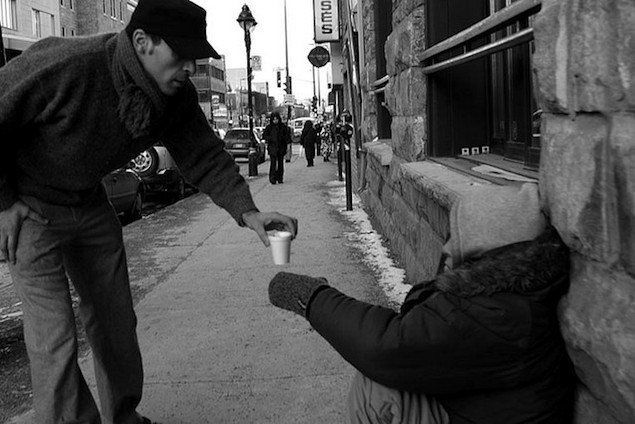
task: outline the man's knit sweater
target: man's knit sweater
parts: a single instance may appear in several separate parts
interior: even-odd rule
[[[48,38],[39,42],[0,69],[0,210],[8,209],[21,195],[31,195],[49,203],[72,206],[81,204],[98,189],[102,178],[111,171],[125,165],[140,152],[160,141],[167,147],[187,180],[209,195],[215,203],[227,210],[240,224],[243,212],[256,209],[247,185],[229,154],[224,151],[222,141],[215,137],[198,104],[196,90],[190,82],[178,95],[169,98],[163,95],[156,84],[143,69],[125,33],[71,39]]]

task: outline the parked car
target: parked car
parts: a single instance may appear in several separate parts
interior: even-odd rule
[[[300,137],[301,136],[304,125],[307,120],[313,122],[311,123],[315,123],[315,119],[310,117],[300,117],[302,118],[297,118],[292,120],[293,135],[292,139],[294,143],[299,143]]]
[[[140,176],[144,183],[145,187],[147,193],[168,193],[178,198],[185,198],[186,187],[186,183],[174,160],[168,151],[164,146],[157,144],[139,154],[133,161],[134,165],[132,169]]]
[[[227,132],[224,139],[225,143],[225,148],[232,156],[248,158],[250,141],[249,132],[250,132],[249,128],[234,128]],[[256,142],[258,154],[258,163],[263,163],[266,158],[266,143],[258,135],[254,129],[252,136]]]
[[[115,210],[122,218],[123,222],[131,222],[141,218],[142,209],[145,192],[143,181],[135,172],[130,169],[119,169],[111,173],[102,179],[102,183],[105,189],[109,199]]]

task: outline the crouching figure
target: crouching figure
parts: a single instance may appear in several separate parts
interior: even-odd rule
[[[359,371],[353,379],[348,402],[351,423],[465,424],[566,423],[571,421],[574,375],[559,329],[556,309],[559,300],[569,286],[569,251],[555,230],[547,224],[540,210],[536,185],[526,184],[521,187],[485,188],[462,197],[450,213],[451,236],[443,249],[445,253],[437,278],[413,286],[398,311],[353,299],[330,286],[325,279],[279,272],[269,284],[269,297],[274,305],[300,314],[351,364]]]

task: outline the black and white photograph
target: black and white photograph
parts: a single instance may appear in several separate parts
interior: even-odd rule
[[[0,424],[635,424],[635,2],[631,0],[0,0]]]

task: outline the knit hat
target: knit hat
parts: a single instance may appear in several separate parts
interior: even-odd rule
[[[538,188],[536,184],[527,183],[520,186],[481,186],[474,191],[463,195],[453,206],[450,216],[451,235],[443,250],[451,256],[453,268],[468,258],[501,246],[534,239],[545,229],[546,221],[540,209]]]
[[[129,30],[142,29],[148,33],[161,37],[180,58],[187,59],[195,59],[211,57],[218,59],[221,57],[209,43],[206,38],[206,10],[188,0],[140,0],[131,17],[128,26]]]

